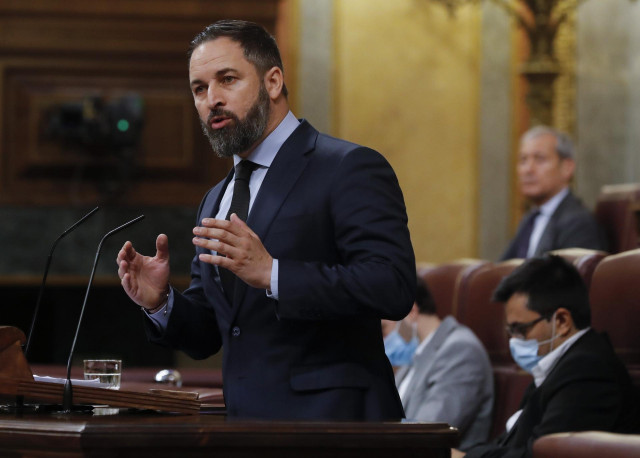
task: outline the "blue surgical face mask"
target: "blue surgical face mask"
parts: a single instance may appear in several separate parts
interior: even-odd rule
[[[524,370],[530,373],[542,358],[543,356],[538,355],[539,346],[548,343],[552,343],[550,351],[554,348],[552,342],[559,336],[555,336],[555,312],[552,318],[552,336],[550,339],[540,342],[535,339],[524,339],[512,337],[509,341],[510,350],[513,358],[518,365]]]
[[[398,331],[399,327],[399,322],[393,331],[388,334],[384,339],[385,352],[392,366],[401,366],[411,364],[413,356],[419,344],[419,341],[417,335],[417,329],[415,325],[413,327],[413,335],[411,340],[407,342],[402,338]]]

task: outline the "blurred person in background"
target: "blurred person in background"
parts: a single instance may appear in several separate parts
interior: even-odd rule
[[[515,235],[500,259],[527,258],[540,255],[553,250],[575,247],[598,250],[606,250],[607,246],[603,230],[599,226],[591,213],[569,189],[576,167],[575,151],[571,139],[565,134],[546,126],[536,126],[525,133],[521,139],[517,167],[517,173],[520,191],[531,205],[531,209],[522,219]]]

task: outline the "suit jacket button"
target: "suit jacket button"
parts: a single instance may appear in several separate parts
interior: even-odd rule
[[[239,327],[237,326],[236,326],[232,328],[232,336],[237,337],[239,336],[241,332]]]

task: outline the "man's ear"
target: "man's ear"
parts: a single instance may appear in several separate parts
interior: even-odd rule
[[[263,81],[268,94],[271,99],[274,100],[278,98],[282,92],[284,84],[284,77],[282,71],[278,66],[273,67],[265,73]]]
[[[562,174],[566,182],[570,182],[575,172],[576,164],[574,160],[569,158],[564,158],[566,159],[562,159],[560,165]]]
[[[400,323],[399,329],[399,333],[405,341],[409,342],[412,338],[414,333],[414,328],[416,325],[419,312],[418,305],[414,303],[410,312]]]
[[[575,327],[573,319],[569,310],[563,307],[561,307],[556,310],[555,318],[556,322],[556,335],[565,336],[571,332]]]
[[[419,314],[419,310],[418,306],[414,301],[414,303],[408,315],[407,316],[411,322],[415,322],[416,321]]]

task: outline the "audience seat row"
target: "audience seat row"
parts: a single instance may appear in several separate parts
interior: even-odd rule
[[[501,432],[508,417],[516,411],[525,388],[531,381],[531,376],[518,368],[511,358],[505,329],[503,306],[491,300],[493,292],[500,281],[522,263],[523,259],[514,259],[498,263],[477,259],[464,259],[436,265],[423,266],[418,272],[432,292],[440,316],[453,315],[459,321],[473,330],[485,346],[493,366],[496,386],[496,396],[492,432],[492,438]],[[571,262],[577,268],[589,289],[592,312],[592,328],[608,334],[617,353],[626,364],[636,384],[640,386],[640,332],[640,297],[635,281],[640,282],[640,248],[613,255],[600,251],[581,249],[566,249],[553,252]]]
[[[608,240],[609,252],[618,253],[640,248],[640,183],[629,183],[602,186],[594,212],[594,216],[603,229]]]

